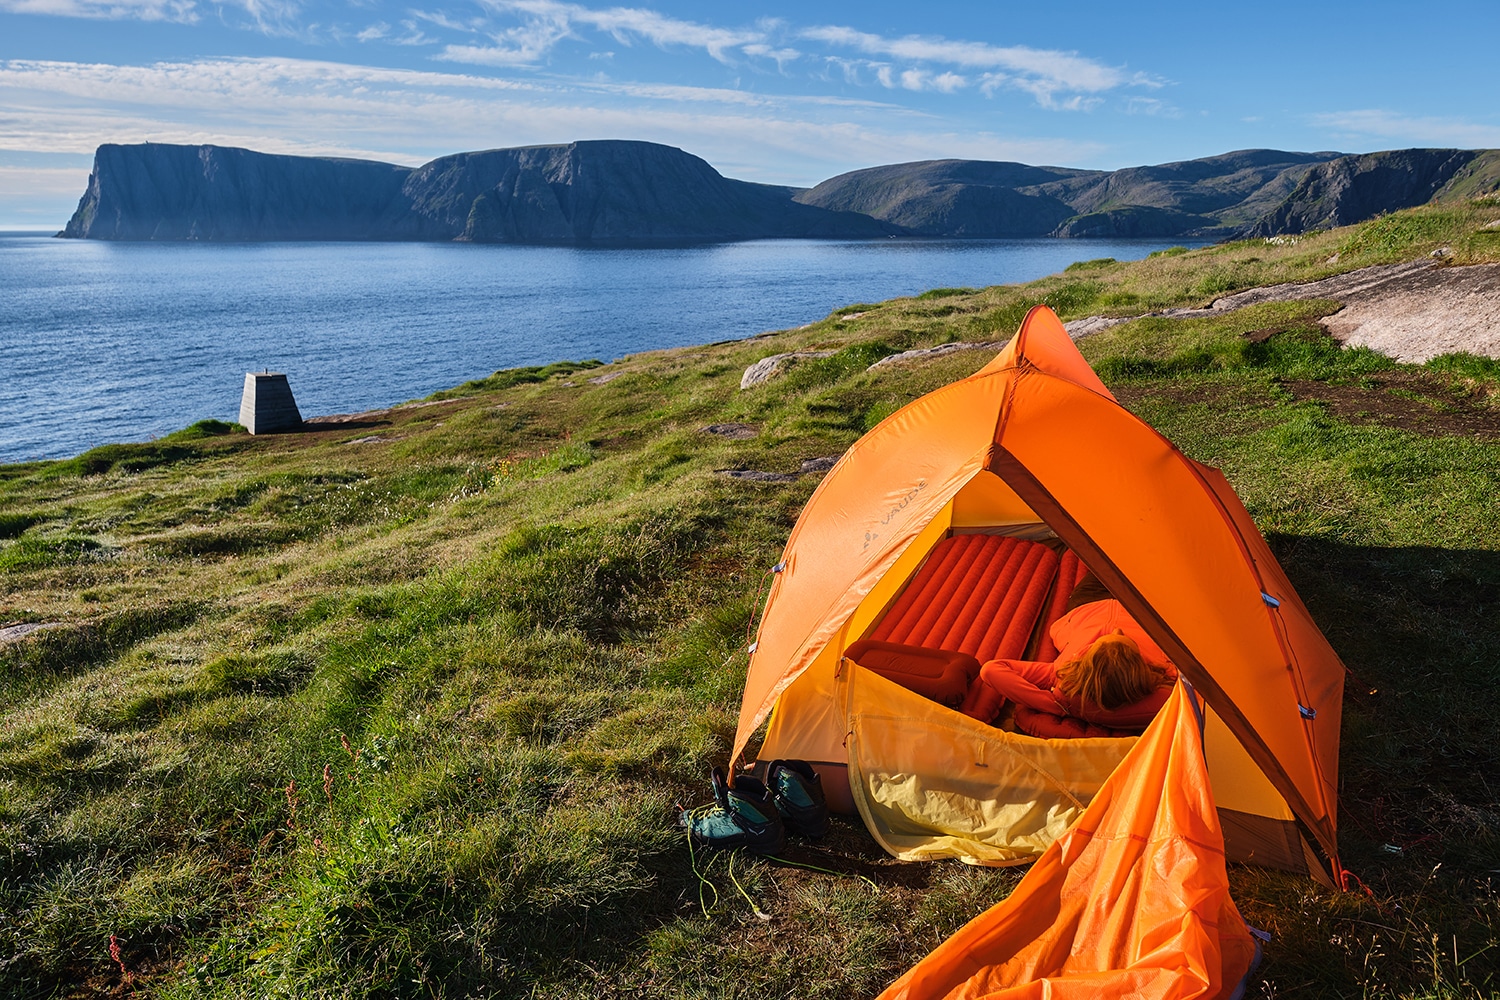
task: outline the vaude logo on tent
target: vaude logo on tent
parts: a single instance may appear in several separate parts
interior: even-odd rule
[[[893,518],[908,506],[928,485],[926,479],[922,479],[917,482],[916,486],[897,503],[889,511],[877,524],[865,532],[864,543],[861,550],[867,549],[872,542],[880,537],[880,533],[872,529],[879,527],[883,527],[889,524]]]

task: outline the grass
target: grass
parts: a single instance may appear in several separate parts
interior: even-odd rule
[[[1500,259],[1496,241],[1468,237],[1494,207],[1446,204],[1276,246],[1259,241],[1161,254],[1134,264],[1095,260],[1039,282],[843,307],[810,328],[747,341],[494,374],[415,405],[288,435],[258,437],[203,425],[150,444],[108,446],[64,462],[0,467],[0,621],[51,624],[0,650],[0,994],[24,998],[141,994],[168,998],[514,996],[871,996],[974,914],[1009,893],[1019,872],[890,862],[855,822],[839,820],[827,844],[790,855],[836,875],[745,859],[711,861],[703,890],[673,823],[673,803],[697,804],[732,737],[759,588],[818,477],[777,484],[728,480],[717,468],[796,472],[804,459],[837,454],[900,404],[983,365],[983,350],[866,371],[887,353],[959,340],[1003,339],[1036,300],[1074,316],[1192,304],[1223,291],[1452,249],[1459,260]],[[1275,933],[1252,996],[1459,997],[1500,990],[1500,805],[1494,720],[1500,717],[1500,371],[1492,360],[1452,355],[1418,367],[1332,345],[1315,324],[1335,304],[1297,301],[1193,320],[1134,319],[1080,343],[1119,398],[1195,457],[1225,469],[1350,670],[1343,739],[1342,851],[1371,892],[1335,893],[1282,873],[1235,867],[1233,891],[1248,920]],[[742,368],[770,353],[832,349],[749,391],[737,388]],[[744,441],[701,432],[730,421],[758,429]],[[773,919],[756,920],[733,880]]]

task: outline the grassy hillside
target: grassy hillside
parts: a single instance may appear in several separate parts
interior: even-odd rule
[[[0,648],[0,994],[17,997],[149,994],[168,998],[515,996],[847,997],[871,995],[1016,882],[1017,872],[889,861],[856,823],[840,820],[828,843],[787,855],[827,872],[700,854],[697,876],[671,808],[706,798],[705,770],[726,757],[760,585],[818,477],[744,482],[714,470],[799,471],[803,460],[837,454],[900,404],[983,365],[985,351],[865,370],[897,349],[1010,336],[1029,304],[1045,300],[1066,317],[1204,302],[1225,291],[1414,257],[1448,245],[1456,263],[1500,259],[1499,203],[1462,201],[1389,216],[1350,230],[1156,255],[1135,265],[1096,260],[1027,286],[936,290],[915,298],[847,306],[801,331],[586,365],[505,372],[365,420],[257,439],[208,423],[161,442],[100,448],[70,461],[0,467],[0,622],[48,625]],[[1500,362],[1456,356],[1413,367],[1328,342],[1314,322],[1337,304],[1295,301],[1194,320],[1137,319],[1080,344],[1120,399],[1195,457],[1224,468],[1349,668],[1340,844],[1369,891],[1338,895],[1304,879],[1244,867],[1230,873],[1244,915],[1274,933],[1253,996],[1453,996],[1500,990],[1500,740]],[[743,368],[764,356],[804,348],[833,350],[749,391],[737,388]],[[754,429],[747,439],[703,431],[731,421]]]

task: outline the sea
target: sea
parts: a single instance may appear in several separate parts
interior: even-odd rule
[[[1138,259],[1171,243],[1139,240],[769,240],[675,247],[593,248],[435,243],[123,243],[58,239],[37,233],[0,233],[0,463],[68,457],[103,443],[150,440],[205,418],[235,420],[246,371],[285,371],[303,417],[388,407],[506,368],[570,359],[615,359],[638,351],[728,340],[811,323],[845,307],[946,287],[973,287],[1032,280],[1090,258]]]

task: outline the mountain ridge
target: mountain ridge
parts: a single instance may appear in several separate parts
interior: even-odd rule
[[[89,184],[61,237],[115,240],[394,240],[574,244],[706,242],[764,238],[864,239],[891,236],[958,238],[1073,237],[1236,238],[1292,234],[1360,221],[1398,208],[1500,190],[1500,150],[1409,149],[1357,154],[1249,149],[1198,159],[1104,171],[1007,162],[947,159],[883,165],[844,173],[806,189],[728,179],[702,159],[675,147],[632,140],[586,140],[563,144],[505,148],[449,154],[415,168],[349,158],[291,156],[216,145],[110,144],[99,146]]]

